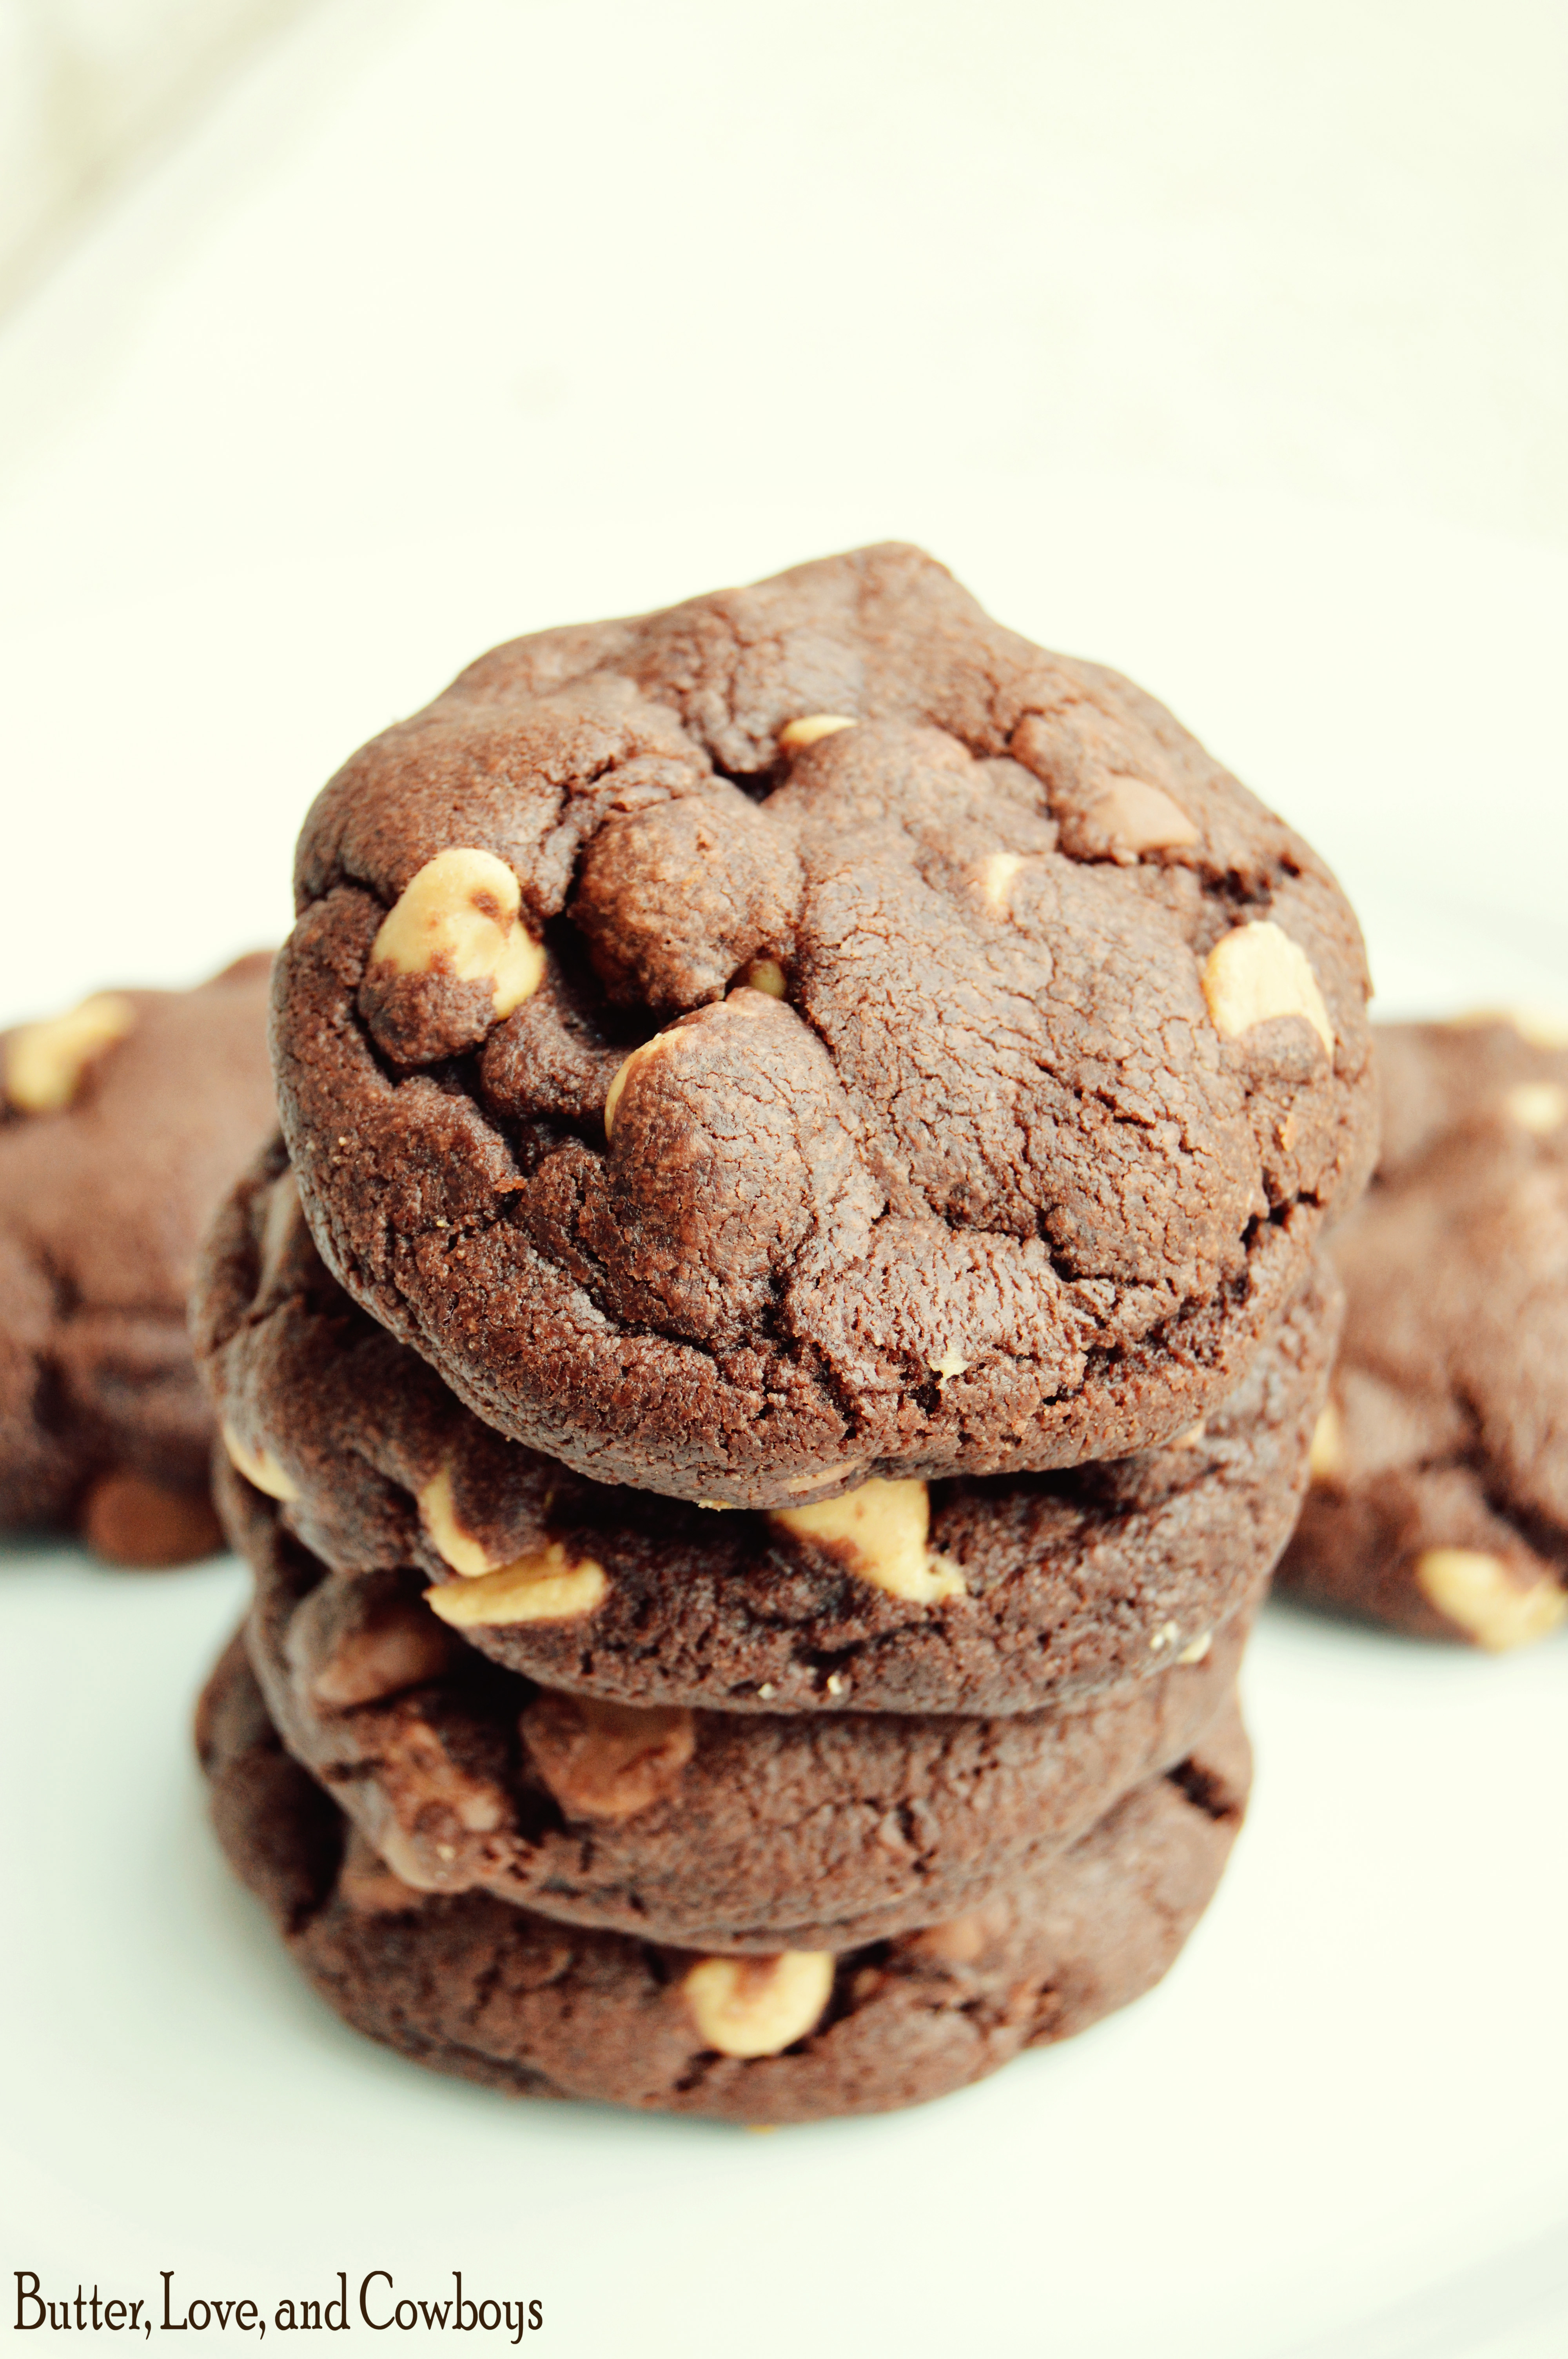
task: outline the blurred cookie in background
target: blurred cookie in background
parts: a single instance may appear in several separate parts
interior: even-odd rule
[[[185,1315],[198,1242],[223,1194],[275,1120],[265,1035],[270,953],[257,951],[190,991],[116,990],[96,994],[68,1013],[0,1032],[0,1529],[79,1529],[94,1552],[114,1563],[147,1568],[188,1562],[224,1546],[207,1488],[212,1419],[192,1364]]]
[[[1275,1579],[1281,1591],[1404,1631],[1500,1651],[1541,1638],[1568,1618],[1568,1024],[1524,1014],[1376,1028],[1384,1124],[1383,1153],[1370,1194],[1332,1241],[1349,1300],[1345,1341],[1314,1443],[1307,1506]]]
[[[435,1893],[405,1883],[281,1743],[238,1639],[217,1665],[198,1708],[197,1742],[218,1838],[235,1874],[265,1905],[302,1973],[351,2026],[425,2066],[519,2095],[601,2100],[634,2108],[771,2125],[876,2113],[926,2101],[993,2073],[1026,2048],[1055,2044],[1138,1998],[1170,1969],[1217,1887],[1244,1816],[1250,1781],[1250,1748],[1233,1701],[1178,1766],[1135,1787],[1068,1851],[1027,1868],[984,1906],[871,1945],[735,1957],[562,1923],[482,1890]]]

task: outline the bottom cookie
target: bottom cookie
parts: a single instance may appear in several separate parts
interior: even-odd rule
[[[1026,2048],[1067,2038],[1144,1993],[1167,1971],[1215,1890],[1240,1822],[1249,1780],[1250,1752],[1234,1703],[1179,1767],[1138,1788],[1070,1850],[969,1916],[846,1952],[791,1951],[776,1958],[707,1958],[612,1933],[577,1930],[481,1893],[427,1896],[400,1883],[281,1745],[238,1641],[216,1668],[199,1708],[197,1739],[221,1843],[238,1875],[266,1905],[300,1967],[348,2023],[427,2066],[519,2094],[600,2100],[642,2108],[768,2125],[884,2111],[925,2101],[984,2077]]]
[[[967,1912],[1080,1838],[1129,1790],[1184,1758],[1233,1690],[1251,1612],[1217,1629],[1201,1658],[1055,1710],[989,1719],[889,1713],[754,1713],[643,1710],[541,1690],[462,1645],[428,1609],[417,1573],[330,1574],[283,1527],[277,1506],[220,1469],[219,1488],[235,1540],[256,1577],[246,1647],[278,1736],[408,1886],[449,1896],[472,1888],[556,1919],[693,1950],[733,1953],[853,1949]]]

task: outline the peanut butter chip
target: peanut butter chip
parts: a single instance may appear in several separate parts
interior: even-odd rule
[[[275,1499],[286,1502],[300,1497],[299,1486],[265,1445],[254,1451],[241,1438],[232,1425],[225,1421],[220,1428],[224,1448],[232,1464],[254,1487]]]
[[[1552,1082],[1520,1082],[1506,1092],[1503,1102],[1506,1114],[1515,1123],[1532,1135],[1546,1136],[1560,1128],[1568,1118],[1568,1091]]]
[[[1007,853],[996,853],[986,857],[979,864],[977,874],[980,895],[991,908],[1000,911],[1006,908],[1012,881],[1024,864],[1023,856]]]
[[[767,956],[760,956],[751,961],[736,978],[735,988],[751,988],[781,999],[787,995],[787,979],[783,966],[777,960]]]
[[[349,1710],[379,1702],[440,1676],[447,1667],[450,1643],[417,1605],[402,1604],[386,1607],[358,1628],[346,1632],[310,1684],[313,1700],[329,1710]]]
[[[6,1046],[5,1060],[5,1094],[14,1107],[24,1113],[59,1112],[70,1105],[90,1064],[109,1047],[127,1034],[134,1027],[136,1016],[133,1003],[122,995],[107,993],[90,997],[65,1015],[19,1027]]]
[[[391,1821],[378,1832],[375,1847],[384,1864],[384,1870],[412,1896],[434,1894],[441,1889],[440,1878],[432,1875],[422,1860],[417,1843],[406,1829]],[[399,1904],[390,1899],[382,1905],[395,1907]],[[401,1905],[410,1905],[406,1897]]]
[[[351,1829],[338,1878],[338,1896],[354,1913],[368,1915],[398,1914],[421,1906],[424,1891],[398,1875],[358,1829]]]
[[[1198,841],[1198,830],[1190,818],[1166,792],[1135,777],[1120,774],[1110,777],[1096,814],[1109,836],[1119,845],[1131,852],[1180,847]]]
[[[986,1942],[985,1930],[979,1917],[973,1916],[955,1919],[942,1925],[925,1929],[908,1942],[907,1947],[917,1955],[929,1957],[945,1963],[971,1964],[982,1954]]]
[[[568,1815],[624,1821],[676,1792],[696,1746],[696,1722],[691,1711],[680,1708],[640,1708],[544,1690],[523,1713],[520,1724],[524,1741],[540,1776]]]
[[[427,1536],[446,1563],[461,1575],[473,1579],[498,1570],[481,1544],[463,1528],[457,1518],[449,1468],[445,1466],[416,1494],[421,1520]]]
[[[803,750],[832,734],[857,725],[853,717],[824,713],[800,717],[787,723],[779,733],[779,746],[794,751]]]
[[[1320,1482],[1336,1479],[1344,1473],[1346,1462],[1343,1419],[1336,1405],[1329,1400],[1321,1411],[1314,1430],[1309,1453],[1309,1473],[1312,1480]]]
[[[900,1945],[906,1952],[948,1964],[966,1965],[973,1963],[1005,1932],[1010,1913],[1005,1902],[993,1902],[983,1908],[935,1926],[925,1928],[909,1937]]]
[[[1512,1576],[1504,1561],[1491,1553],[1461,1549],[1440,1548],[1424,1550],[1415,1560],[1414,1576],[1422,1593],[1448,1620],[1488,1651],[1504,1651],[1544,1638],[1568,1617],[1568,1592],[1550,1577],[1524,1585]]]
[[[818,2020],[831,1994],[835,1959],[827,1952],[785,1952],[771,1958],[707,1958],[692,1968],[683,1980],[682,1993],[705,2046],[725,2055],[742,2059],[778,2054],[808,2033]]]
[[[426,1602],[439,1617],[454,1627],[497,1626],[580,1618],[593,1613],[608,1593],[609,1582],[601,1566],[590,1560],[571,1560],[560,1542],[553,1540],[541,1549],[479,1577],[426,1592]]]
[[[612,1136],[614,1119],[624,1089],[633,1073],[663,1048],[668,1036],[661,1034],[642,1044],[631,1053],[613,1076],[607,1093],[603,1116],[607,1142]]]
[[[492,981],[497,1019],[509,1014],[535,991],[545,973],[545,951],[519,922],[520,891],[514,871],[493,853],[473,847],[453,847],[436,855],[416,872],[381,926],[373,946],[371,962],[410,975],[441,972],[463,981]]]
[[[960,1567],[927,1548],[930,1514],[927,1484],[918,1480],[884,1481],[873,1479],[840,1497],[809,1506],[773,1511],[769,1520],[786,1531],[830,1548],[857,1576],[892,1594],[918,1603],[934,1603],[967,1593]]]
[[[1303,951],[1272,921],[1258,921],[1238,927],[1221,938],[1210,952],[1202,971],[1202,985],[1215,1027],[1225,1038],[1237,1038],[1272,1017],[1301,1016],[1315,1030],[1331,1059],[1336,1038],[1315,976]]]

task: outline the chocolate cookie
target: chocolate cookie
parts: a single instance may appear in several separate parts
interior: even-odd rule
[[[1376,1038],[1389,1125],[1386,1154],[1369,1197],[1334,1242],[1350,1304],[1342,1352],[1313,1448],[1313,1481],[1300,1526],[1279,1571],[1281,1588],[1412,1633],[1504,1649],[1543,1636],[1568,1616],[1568,1045],[1550,1046],[1501,1019],[1464,1024],[1380,1027]]]
[[[871,1479],[1039,1471],[1168,1442],[1234,1390],[1263,1331],[1300,1284],[1325,1218],[1355,1199],[1373,1147],[1364,953],[1352,913],[1321,861],[1139,689],[1101,668],[1046,654],[993,623],[933,560],[895,545],[856,552],[639,620],[546,633],[486,655],[427,711],[374,740],[325,788],[301,834],[296,930],[279,962],[275,1006],[281,1114],[309,1221],[340,1281],[496,1429],[596,1478],[736,1506],[805,1505]]]
[[[78,1525],[100,1555],[133,1566],[184,1562],[223,1545],[207,1493],[211,1418],[192,1365],[184,1312],[198,1242],[220,1199],[274,1123],[265,1037],[268,956],[257,953],[193,991],[102,993],[66,1016],[0,1033],[0,1527]]]
[[[427,2066],[519,2094],[603,2099],[634,2107],[771,2124],[887,2110],[929,2099],[987,2075],[1025,2048],[1064,2038],[1141,1995],[1168,1969],[1218,1881],[1245,1807],[1249,1759],[1239,1719],[1231,1712],[1179,1768],[1136,1789],[1077,1845],[978,1911],[845,1954],[796,1950],[768,1958],[708,1957],[616,1933],[577,1930],[483,1893],[430,1897],[399,1881],[281,1746],[237,1642],[219,1665],[201,1703],[197,1735],[220,1839],[235,1872],[265,1904],[303,1971],[351,2025]]]
[[[432,1577],[434,1609],[495,1661],[550,1686],[630,1703],[761,1712],[1025,1712],[1161,1671],[1254,1597],[1291,1529],[1336,1332],[1339,1299],[1331,1277],[1312,1266],[1232,1398],[1169,1449],[1053,1473],[940,1483],[872,1481],[841,1500],[771,1513],[721,1512],[589,1481],[505,1439],[463,1409],[425,1364],[353,1307],[319,1264],[276,1149],[243,1181],[213,1225],[193,1300],[192,1327],[233,1460],[252,1485],[280,1500],[286,1523],[319,1558],[341,1571],[417,1567]]]
[[[1249,1615],[1218,1633],[1205,1658],[1082,1708],[989,1720],[881,1714],[756,1716],[605,1703],[535,1687],[460,1645],[426,1606],[416,1574],[331,1575],[283,1529],[275,1506],[239,1484],[239,1538],[257,1579],[248,1647],[273,1719],[288,1747],[408,1885],[449,1895],[478,1888],[568,1921],[721,1952],[853,1947],[982,1906],[1030,1867],[1082,1837],[1130,1788],[1181,1761],[1234,1690]]]

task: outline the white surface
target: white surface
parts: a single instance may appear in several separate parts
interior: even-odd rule
[[[472,2289],[542,2298],[553,2348],[575,2354],[1053,2353],[1081,2359],[1382,2359],[1435,2353],[1541,2359],[1568,2340],[1568,1910],[1561,1820],[1568,1770],[1568,1647],[1489,1662],[1270,1616],[1248,1669],[1260,1769],[1256,1809],[1217,1905],[1168,1984],[1129,2015],[959,2098],[899,2119],[752,2136],[578,2109],[529,2109],[427,2077],[354,2039],[297,1984],[255,1910],[228,1883],[203,1829],[185,1727],[199,1679],[237,1610],[238,1576],[211,1569],[145,1581],[92,1571],[67,1549],[0,1562],[2,1888],[18,1922],[1,1955],[5,2267],[144,2295],[168,2267],[186,2292],[330,2294],[334,2270],[392,2269],[400,2289],[439,2299],[455,2267]],[[1390,1002],[1568,996],[1557,894],[1567,841],[1551,661],[1568,627],[1568,561],[1437,533],[1401,540],[1343,520],[1153,512],[1112,490],[998,515],[952,484],[912,516],[1010,621],[1119,658],[1163,690],[1336,856],[1357,887]],[[0,765],[35,784],[16,821],[35,845],[5,939],[3,1006],[40,1006],[129,970],[191,973],[284,920],[281,877],[302,799],[337,754],[502,628],[666,594],[874,528],[863,509],[782,517],[761,509],[649,521],[608,553],[541,530],[524,546],[411,544],[384,568],[241,574],[14,641],[0,704]]]

